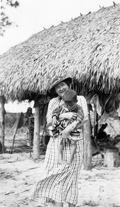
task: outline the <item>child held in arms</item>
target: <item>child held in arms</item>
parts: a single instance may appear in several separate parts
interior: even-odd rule
[[[82,127],[85,122],[84,120],[83,122],[84,116],[83,111],[81,106],[77,104],[77,93],[73,90],[68,89],[64,94],[62,98],[64,102],[63,103],[62,105],[61,105],[53,111],[52,117],[54,125],[53,127],[52,125],[52,134],[54,137],[58,135],[60,133],[61,135],[60,144],[58,148],[58,162],[61,163],[63,162],[63,151],[65,146],[67,145],[71,145],[71,155],[69,159],[68,161],[67,159],[67,164],[70,164],[72,161],[76,152],[77,144],[77,140],[78,142],[81,138],[80,134],[82,129]],[[73,112],[74,114],[72,118],[73,119],[65,119],[60,121],[59,118],[60,114],[64,113],[68,113],[66,112]],[[62,136],[62,131],[69,126],[70,126],[70,132],[67,138]]]

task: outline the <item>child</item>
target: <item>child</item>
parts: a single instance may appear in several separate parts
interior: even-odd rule
[[[58,148],[59,152],[58,160],[60,164],[63,160],[63,151],[66,143],[71,145],[71,154],[70,159],[66,162],[69,164],[71,163],[74,157],[74,155],[76,151],[77,144],[76,142],[80,140],[80,137],[81,127],[83,124],[82,122],[84,118],[83,110],[82,109],[77,103],[77,95],[75,91],[73,90],[67,90],[64,94],[62,98],[64,102],[64,103],[53,111],[52,117],[56,126],[53,128],[52,132],[54,136],[58,135],[58,133],[62,132],[66,127],[72,123],[73,123],[72,126],[73,130],[70,133],[68,138],[66,139],[61,139],[59,149]],[[63,114],[61,113],[66,113],[69,112],[73,112],[77,115],[73,118],[69,120],[66,119],[61,121],[59,119],[59,115]]]

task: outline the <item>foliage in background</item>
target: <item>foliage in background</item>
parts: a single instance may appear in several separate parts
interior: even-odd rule
[[[18,1],[10,0],[0,0],[0,35],[2,36],[4,35],[4,31],[5,32],[7,27],[13,25],[13,22],[11,21],[6,13],[5,8],[8,6],[16,8],[19,6],[19,2]]]
[[[17,113],[6,113],[5,116],[5,127],[12,128],[15,123],[17,119]]]
[[[22,113],[9,113],[11,112],[5,114],[5,127],[11,128],[14,127],[15,122],[18,120],[19,117],[19,121],[18,128],[24,127],[28,126],[28,122],[26,122],[27,118],[26,120],[26,114]]]

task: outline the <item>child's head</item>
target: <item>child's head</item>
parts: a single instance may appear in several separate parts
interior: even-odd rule
[[[66,91],[63,96],[63,100],[68,108],[70,110],[74,109],[75,105],[76,107],[77,99],[77,93],[73,90],[70,89]]]

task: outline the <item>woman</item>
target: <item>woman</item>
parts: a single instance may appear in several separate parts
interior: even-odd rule
[[[57,136],[57,138],[51,137],[47,147],[46,155],[44,165],[44,171],[40,180],[37,184],[34,195],[34,200],[35,198],[39,202],[39,206],[45,206],[46,202],[50,202],[57,207],[63,207],[63,203],[68,203],[70,207],[74,207],[77,205],[78,191],[78,180],[82,163],[83,157],[83,133],[81,133],[81,140],[77,142],[77,148],[72,162],[70,165],[64,164],[60,165],[58,162],[58,148],[60,140],[60,135]],[[66,90],[68,90],[72,80],[73,79],[69,78],[57,77],[53,82],[51,93],[56,93],[58,97],[51,99],[48,106],[47,119],[47,125],[49,126],[53,124],[54,126],[54,123],[52,123],[52,113],[55,108],[59,106],[63,103],[62,97]],[[66,161],[70,157],[71,151],[71,146],[66,146],[63,153],[63,160]],[[65,118],[70,119],[75,116],[75,113],[71,112],[66,112],[68,113],[61,114],[60,118],[61,120]],[[81,97],[78,101],[78,103],[82,106],[84,105],[85,101],[84,97],[80,96]],[[65,128],[62,133],[62,137],[67,138],[69,130],[68,132]]]

